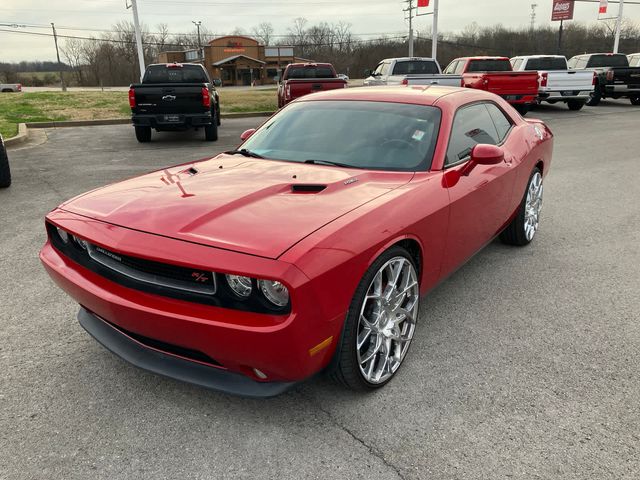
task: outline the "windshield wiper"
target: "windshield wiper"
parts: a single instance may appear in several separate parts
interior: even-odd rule
[[[321,160],[309,159],[304,161],[305,164],[320,164],[329,165],[347,168],[355,168],[354,166],[342,163],[326,160]]]
[[[266,158],[258,154],[247,149],[240,149],[238,150],[231,150],[223,153],[227,154],[232,155],[240,154],[246,157],[247,157],[262,159]]]

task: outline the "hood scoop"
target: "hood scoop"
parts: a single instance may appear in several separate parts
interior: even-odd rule
[[[327,185],[319,184],[292,184],[291,187],[291,192],[297,194],[313,194],[321,192],[327,188]]]

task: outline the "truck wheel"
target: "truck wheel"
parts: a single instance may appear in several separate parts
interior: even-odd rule
[[[8,158],[4,144],[0,143],[0,188],[8,188],[11,184],[11,175],[9,165]]]
[[[631,104],[634,105],[640,105],[640,97],[631,97],[630,100]]]
[[[141,143],[145,143],[150,142],[151,138],[151,127],[137,126],[135,126],[135,133],[137,141]]]
[[[216,118],[216,123],[219,127],[221,124],[221,117],[219,105],[216,105],[216,110],[215,114]]]
[[[518,105],[514,105],[515,109],[519,112],[521,116],[525,116],[529,111],[530,110],[530,106],[526,104],[516,104]]]
[[[584,106],[586,102],[575,100],[568,100],[567,103],[568,108],[573,111],[577,111],[581,110]]]
[[[214,120],[211,124],[207,125],[204,126],[205,138],[208,141],[214,141],[218,140],[218,131],[217,124]]]
[[[586,105],[591,106],[597,106],[601,101],[602,97],[602,93],[599,87],[597,85],[594,90],[590,95],[589,99],[586,103]]]

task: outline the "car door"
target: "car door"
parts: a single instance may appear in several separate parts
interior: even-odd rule
[[[505,152],[505,161],[496,165],[478,165],[467,175],[461,174],[470,159],[470,153],[474,146],[480,144],[502,145],[507,142],[512,126],[512,120],[497,106],[491,102],[480,102],[461,107],[456,113],[452,126],[445,164],[444,181],[450,197],[450,220],[443,269],[444,275],[454,270],[485,245],[498,233],[508,218],[515,178],[515,172],[507,148]]]

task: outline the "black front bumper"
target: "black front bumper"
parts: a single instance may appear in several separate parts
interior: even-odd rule
[[[113,353],[128,362],[142,369],[178,380],[225,393],[254,398],[266,398],[276,396],[284,392],[293,386],[295,382],[257,382],[248,377],[218,368],[211,367],[152,349],[144,346],[116,328],[82,307],[78,314],[78,319],[82,327],[101,344]]]
[[[216,120],[209,111],[205,113],[187,114],[167,114],[167,116],[173,117],[177,117],[177,121],[167,121],[165,114],[139,114],[137,113],[132,115],[132,122],[134,126],[141,126],[167,130],[183,128],[206,126],[211,124]]]

